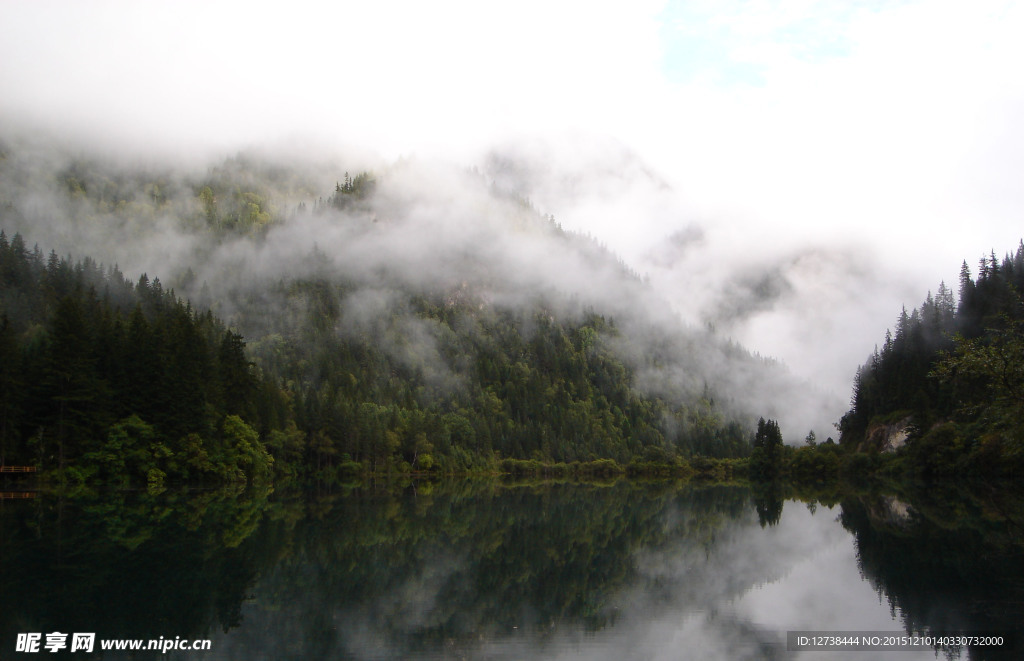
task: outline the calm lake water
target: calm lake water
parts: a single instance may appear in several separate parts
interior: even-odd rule
[[[468,481],[445,484],[424,483],[281,493],[212,492],[116,493],[0,500],[0,659],[62,658],[263,659],[847,659],[1023,658],[1024,588],[1024,499],[996,490],[986,496],[934,487],[894,494],[868,491],[787,500],[771,489],[650,483],[520,485]],[[914,651],[798,652],[787,648],[787,631],[994,634],[1005,638],[1003,647]],[[91,654],[17,653],[18,634],[94,632],[99,639],[210,639],[210,651],[119,653],[96,650]]]

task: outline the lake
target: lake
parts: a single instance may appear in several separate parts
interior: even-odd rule
[[[87,493],[0,499],[0,658],[323,659],[887,659],[936,659],[936,650],[813,651],[789,649],[786,632],[852,636],[969,635],[1003,637],[1003,645],[940,648],[937,658],[1022,659],[1024,612],[1024,497],[1007,489],[967,490],[925,485],[890,491],[866,489],[795,495],[780,488],[650,482],[512,484],[496,480],[466,480],[447,483],[413,482],[271,492],[245,490]],[[209,650],[130,652],[102,651],[101,640],[209,641]],[[71,633],[95,633],[93,653],[70,652]],[[44,647],[48,633],[67,633],[67,646],[51,654]],[[40,634],[39,653],[24,652],[28,634]]]

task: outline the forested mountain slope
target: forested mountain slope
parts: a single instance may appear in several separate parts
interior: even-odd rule
[[[166,477],[199,480],[261,479],[269,476],[273,461],[257,438],[258,430],[265,438],[288,415],[284,393],[269,381],[259,379],[251,368],[241,336],[225,328],[209,311],[199,313],[144,274],[133,284],[115,267],[105,267],[88,258],[73,263],[51,252],[45,260],[38,247],[29,251],[18,233],[11,240],[0,230],[0,464],[36,465],[46,469],[72,470],[78,478],[161,484]]]
[[[888,332],[883,345],[872,354],[856,375],[852,406],[841,422],[843,445],[875,450],[885,425],[909,425],[909,435],[904,452],[913,469],[930,474],[951,474],[966,471],[986,473],[1015,473],[1024,470],[1024,246],[1022,241],[1016,251],[998,259],[994,252],[980,259],[977,278],[973,278],[966,260],[961,267],[958,301],[943,283],[934,297],[929,293],[921,308],[899,316],[895,333]]]
[[[705,330],[687,328],[635,273],[592,238],[565,231],[522,199],[498,189],[481,173],[403,161],[376,172],[341,175],[323,195],[313,193],[323,182],[306,170],[241,156],[197,174],[156,167],[139,168],[10,143],[0,152],[0,227],[74,256],[48,260],[75,274],[81,301],[96,291],[97,317],[122,315],[125,326],[141,314],[148,323],[159,323],[144,301],[156,296],[198,325],[219,329],[255,363],[246,373],[258,386],[245,414],[280,471],[329,473],[356,469],[455,470],[491,466],[500,456],[564,461],[745,455],[750,452],[749,435],[758,414],[775,415],[802,387],[777,366]],[[109,438],[118,422],[135,415],[173,445],[190,433],[213,434],[235,410],[221,402],[230,387],[202,394],[208,410],[201,429],[174,420],[173,408],[120,403],[96,418],[83,436]],[[39,252],[10,246],[10,259],[36,265],[36,284],[5,283],[4,313],[19,296],[42,296],[50,265],[37,264]],[[117,270],[90,275],[94,259],[159,276],[188,306],[147,279],[129,287]],[[24,362],[15,377],[39,368],[43,359],[31,353],[30,325],[10,326],[10,344]],[[52,343],[61,297],[55,297],[33,321],[38,336]],[[15,441],[27,448],[41,434],[36,415],[25,413]],[[104,287],[130,292],[120,308],[102,298]],[[104,344],[100,326],[85,325],[90,347]],[[134,354],[109,359],[128,370],[139,368]],[[44,466],[61,464],[52,452],[37,455]],[[154,394],[154,401],[177,402],[171,390]],[[102,361],[96,348],[87,360]]]

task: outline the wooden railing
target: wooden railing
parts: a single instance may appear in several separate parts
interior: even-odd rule
[[[33,466],[8,466],[0,466],[0,473],[30,473],[37,472],[37,467]]]
[[[27,499],[36,498],[37,494],[36,492],[28,491],[0,491],[0,500],[9,499]]]

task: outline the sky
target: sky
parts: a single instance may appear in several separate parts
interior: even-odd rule
[[[584,2],[580,0],[311,2],[167,2],[7,0],[0,7],[0,121],[140,157],[201,158],[266,144],[293,144],[309,150],[373,153],[385,160],[409,156],[475,166],[497,152],[514,153],[533,169],[524,194],[568,228],[592,234],[650,279],[688,322],[709,324],[846,397],[853,373],[905,306],[914,307],[943,279],[954,286],[960,262],[1018,246],[1024,200],[1024,114],[1024,4],[1008,2],[819,2],[804,0]]]

